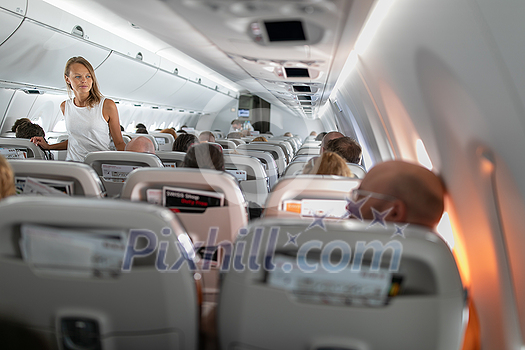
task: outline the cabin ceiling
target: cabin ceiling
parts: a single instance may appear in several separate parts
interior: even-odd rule
[[[326,102],[369,14],[375,0],[256,0],[252,1],[216,0],[94,0],[101,5],[168,44],[166,51],[173,47],[205,65],[245,89],[239,92],[257,95],[273,104],[290,109],[294,114],[313,119],[322,105]]]

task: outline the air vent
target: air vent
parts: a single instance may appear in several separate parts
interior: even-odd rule
[[[84,37],[84,32],[83,28],[79,25],[75,25],[77,26],[74,26],[71,32],[71,34],[82,38]]]
[[[268,36],[269,42],[295,41],[305,41],[306,39],[304,30],[303,25],[301,21],[295,20],[297,21],[280,21],[264,22]]]
[[[180,109],[180,110],[178,111],[182,113],[186,111],[184,109]]]
[[[298,99],[301,101],[310,101],[312,100],[311,96],[298,96]]]
[[[135,107],[140,107],[143,105],[139,104],[134,104]]]
[[[284,68],[286,73],[286,76],[289,78],[295,78],[304,77],[308,78],[310,77],[308,69],[304,68]]]
[[[310,86],[294,85],[293,88],[294,92],[311,92],[311,90]]]
[[[301,103],[300,101],[301,105],[306,106],[312,105],[312,102],[310,101],[301,101]]]
[[[173,109],[171,108],[167,108],[167,111],[173,111]]]
[[[174,74],[178,75],[178,70],[176,67],[174,70]]]
[[[137,53],[135,58],[142,61],[143,59],[143,54],[140,52]]]
[[[44,94],[44,91],[40,91],[36,89],[23,89],[24,93],[29,94]]]

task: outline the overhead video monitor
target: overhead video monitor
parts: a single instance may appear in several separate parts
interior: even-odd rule
[[[271,42],[294,41],[305,41],[306,39],[305,33],[302,22],[297,20],[292,21],[270,21],[264,22],[265,27],[268,35],[268,40]]]
[[[286,73],[287,78],[304,77],[310,77],[309,70],[305,68],[284,68]]]
[[[238,112],[238,117],[249,117],[250,115],[250,110],[248,109],[239,109]]]

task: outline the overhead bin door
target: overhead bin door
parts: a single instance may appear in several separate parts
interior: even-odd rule
[[[156,74],[152,78],[139,88],[128,95],[129,99],[141,101],[147,101],[154,104],[155,103],[162,105],[169,105],[170,101],[169,97],[174,94],[182,88],[186,82],[186,79],[181,78],[159,69]]]
[[[23,20],[23,16],[6,10],[0,7],[0,24],[1,22],[0,31],[0,45],[16,30]]]
[[[86,41],[43,26],[27,19],[20,27],[5,43],[0,46],[0,80],[24,84],[65,90],[65,85],[63,74],[65,64],[70,57],[77,56],[83,56],[95,67],[102,63],[109,53],[107,49],[91,44]]]
[[[102,93],[107,96],[126,99],[130,99],[131,94],[150,80],[157,72],[157,68],[142,63],[138,60],[131,58],[115,52],[112,52],[108,59],[100,66],[96,70],[96,75],[99,82]]]

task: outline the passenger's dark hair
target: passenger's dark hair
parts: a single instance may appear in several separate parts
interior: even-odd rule
[[[136,129],[142,128],[146,129],[146,127],[143,123],[139,123],[136,125]]]
[[[362,152],[360,145],[355,140],[350,137],[339,137],[328,142],[326,147],[326,151],[335,152],[346,160],[346,162],[358,164],[360,163]]]
[[[188,150],[183,162],[183,167],[188,168],[212,169],[224,171],[224,158],[222,153],[220,149],[216,146],[212,144],[208,143],[202,143],[190,147]]]
[[[315,141],[322,141],[322,140],[327,133],[328,132],[322,132],[320,133],[316,136]]]
[[[31,123],[31,120],[28,118],[20,118],[15,121],[11,129],[12,132],[16,132],[17,127],[22,124],[25,123]]]
[[[241,139],[243,137],[242,133],[238,132],[232,132],[227,135],[227,139]]]
[[[45,137],[45,133],[43,129],[40,125],[29,122],[25,122],[27,123],[22,123],[18,126],[16,130],[16,134],[15,134],[17,138],[31,139],[31,138],[36,136]]]
[[[188,133],[184,130],[181,129],[176,131],[178,135],[179,134],[186,134]]]
[[[126,130],[124,128],[121,124],[120,127],[121,132]]]
[[[199,142],[196,136],[192,134],[185,134],[183,133],[178,136],[175,140],[173,144],[173,151],[186,152],[187,152],[188,148],[193,144],[198,144]]]
[[[136,133],[139,134],[148,134],[148,132],[146,128],[137,128]]]

